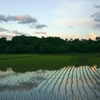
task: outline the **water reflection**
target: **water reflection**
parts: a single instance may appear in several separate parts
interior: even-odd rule
[[[0,72],[0,100],[33,100],[31,99],[38,100],[48,100],[46,99],[53,100],[100,100],[100,69],[96,68],[96,66],[91,67],[87,66],[81,66],[77,68],[76,69],[73,65],[72,67],[65,67],[59,70],[55,70],[49,71],[48,70],[42,71],[42,70],[30,72],[22,73],[17,73],[11,70],[10,71]],[[15,98],[16,97],[18,98]]]

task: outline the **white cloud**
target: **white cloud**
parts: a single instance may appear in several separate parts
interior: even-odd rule
[[[91,18],[79,19],[75,19],[68,18],[60,20],[57,24],[61,26],[75,26],[73,27],[77,26],[80,26],[86,28],[94,29],[96,24],[94,20]]]
[[[63,39],[66,39],[66,37],[69,41],[71,38],[74,39],[79,38],[80,40],[83,39],[88,39],[87,36],[83,35],[85,36],[82,35],[72,34],[62,34],[59,36]]]
[[[72,34],[66,33],[67,34],[62,34],[54,35],[60,37],[63,39],[67,39],[65,38],[70,39],[70,38],[74,39],[79,38],[80,40],[83,39],[89,39],[89,38],[93,40],[95,40],[96,36],[97,37],[94,32],[87,33],[90,35],[86,36],[88,35],[83,35],[79,34],[81,35],[76,34]]]
[[[93,9],[91,11],[91,8],[93,8],[93,7],[95,3],[95,2],[90,1],[92,0],[63,0],[59,2],[58,1],[58,5],[57,8],[56,6],[54,10],[54,7],[51,11],[51,13],[65,17],[64,16],[71,18],[83,18],[84,16],[84,18],[88,17],[92,14],[94,10]]]
[[[89,34],[89,38],[93,40],[95,40],[96,36],[93,32],[90,32]]]
[[[49,36],[55,37],[59,37],[65,40],[66,39],[70,40],[70,38],[74,39],[79,38],[80,40],[83,39],[88,39],[87,35],[81,35],[80,33],[80,35],[76,33],[72,34],[73,33],[61,33],[59,34],[55,33],[53,34],[49,34]],[[46,34],[45,37],[48,37]]]

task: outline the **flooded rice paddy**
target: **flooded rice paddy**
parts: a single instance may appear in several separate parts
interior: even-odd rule
[[[21,73],[17,73],[13,71],[0,71],[0,100],[100,100],[100,69],[96,68],[96,66],[91,67],[87,66],[83,66],[77,67],[77,68],[73,66],[74,67],[65,67],[59,70],[50,70],[52,71],[46,70],[41,70],[30,72]]]

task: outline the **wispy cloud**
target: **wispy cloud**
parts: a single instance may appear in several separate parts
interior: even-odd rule
[[[47,27],[47,25],[42,24],[38,24],[34,27],[37,29],[41,29],[45,27]]]
[[[11,40],[11,38],[17,35],[22,35],[29,36],[29,34],[28,33],[20,32],[16,30],[12,31],[2,28],[0,28],[0,32],[4,32],[2,33],[0,33],[0,37],[5,37],[9,40]],[[3,33],[6,32],[8,33]]]
[[[100,5],[94,5],[95,8],[100,8]]]
[[[15,30],[11,32],[17,35],[30,35],[28,33],[20,32],[16,30]]]
[[[90,16],[93,17],[94,21],[99,22],[100,22],[100,12],[98,12]]]
[[[100,24],[97,24],[96,23],[95,28],[100,30]]]
[[[0,27],[0,32],[6,32],[10,34],[21,35],[30,35],[28,33],[20,32],[16,30],[12,31],[9,30],[2,27]],[[1,35],[1,34],[0,33],[0,35]],[[7,36],[8,36],[8,35],[7,34]]]
[[[90,28],[91,29],[95,28],[96,23],[95,22],[92,18],[78,19],[66,18],[67,19],[63,19],[56,23],[61,26],[65,26],[70,27],[68,26],[75,27],[80,26],[86,28]]]
[[[6,37],[7,39],[8,40],[12,40],[10,39],[16,35],[13,34],[0,34],[0,37]]]
[[[9,34],[0,34],[0,37],[11,37],[15,35]]]
[[[0,27],[0,32],[8,32],[10,31],[2,27]]]
[[[34,32],[34,34],[48,34],[45,32]]]

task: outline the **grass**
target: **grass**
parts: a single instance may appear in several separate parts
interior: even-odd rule
[[[98,53],[95,54],[59,54],[51,55],[53,54],[49,55],[51,54],[44,55],[46,54],[1,54],[0,57],[0,70],[6,70],[7,68],[11,68],[15,71],[21,72],[30,71],[42,69],[44,70],[46,69],[51,70],[56,69],[54,70],[59,69],[66,66],[67,68],[67,66],[71,66],[75,65],[76,67],[90,65],[88,66],[98,65],[96,66],[100,67],[100,53],[96,54]]]

